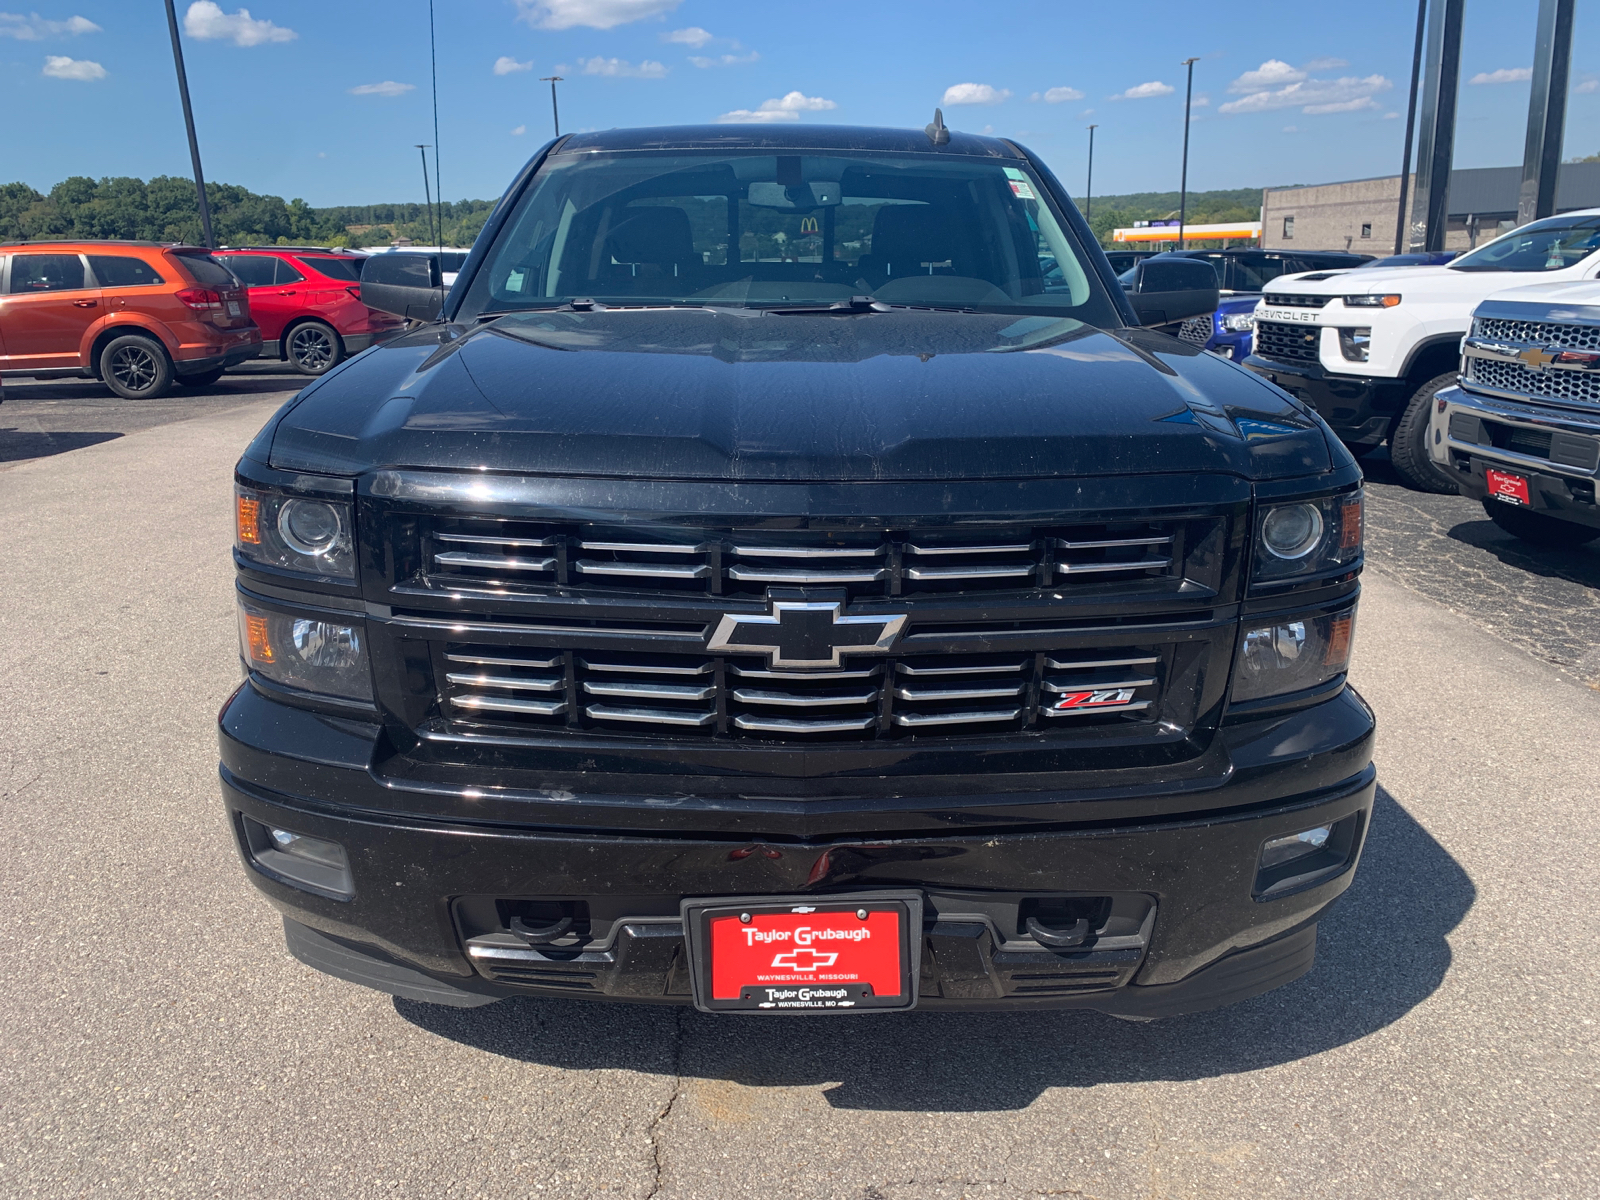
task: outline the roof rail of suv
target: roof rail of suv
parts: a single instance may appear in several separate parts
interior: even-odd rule
[[[359,252],[348,247],[302,246],[278,245],[243,245],[241,246],[226,246],[219,248],[224,250],[245,251],[271,251],[305,253],[346,254],[353,255]]]
[[[0,248],[31,247],[47,245],[81,245],[88,244],[114,246],[129,246],[172,249],[176,248],[206,250],[206,247],[194,246],[181,242],[163,242],[132,239],[69,238],[44,238],[16,241],[0,242]]]

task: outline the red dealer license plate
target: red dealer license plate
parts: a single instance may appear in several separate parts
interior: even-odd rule
[[[1486,470],[1486,482],[1489,495],[1500,500],[1519,505],[1530,505],[1529,486],[1528,481],[1525,477],[1491,468]]]
[[[850,896],[687,900],[682,907],[696,1005],[703,1010],[766,1013],[853,1012],[911,1008],[916,1002],[915,950],[921,946],[921,895],[914,893],[870,893]]]

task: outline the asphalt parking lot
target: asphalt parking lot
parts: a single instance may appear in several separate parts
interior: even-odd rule
[[[0,592],[0,805],[5,903],[0,978],[0,1194],[19,1196],[837,1197],[846,1200],[1071,1197],[1593,1197],[1599,1190],[1600,886],[1588,870],[1599,834],[1593,746],[1600,743],[1600,551],[1525,551],[1466,500],[1404,492],[1370,461],[1369,570],[1353,679],[1380,715],[1380,807],[1358,881],[1323,925],[1317,968],[1291,986],[1229,1010],[1137,1026],[1086,1013],[742,1021],[675,1010],[521,999],[466,1012],[394,1000],[311,972],[286,955],[273,913],[245,882],[216,802],[215,708],[236,682],[227,495],[233,458],[300,378],[249,374],[136,411],[84,383],[8,384],[0,424]]]

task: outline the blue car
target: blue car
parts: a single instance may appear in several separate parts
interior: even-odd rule
[[[1224,294],[1215,313],[1191,318],[1183,323],[1178,334],[1180,339],[1213,351],[1240,363],[1251,353],[1254,324],[1253,312],[1260,297],[1259,293]]]

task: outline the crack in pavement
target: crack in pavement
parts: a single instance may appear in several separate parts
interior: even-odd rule
[[[647,1134],[652,1148],[654,1175],[651,1189],[647,1195],[647,1200],[653,1200],[661,1194],[664,1185],[665,1165],[661,1132],[665,1123],[682,1093],[683,1085],[682,1067],[684,1027],[684,1008],[677,1005],[674,1009],[674,1026],[672,1046],[672,1090],[665,1104],[652,1119]]]

